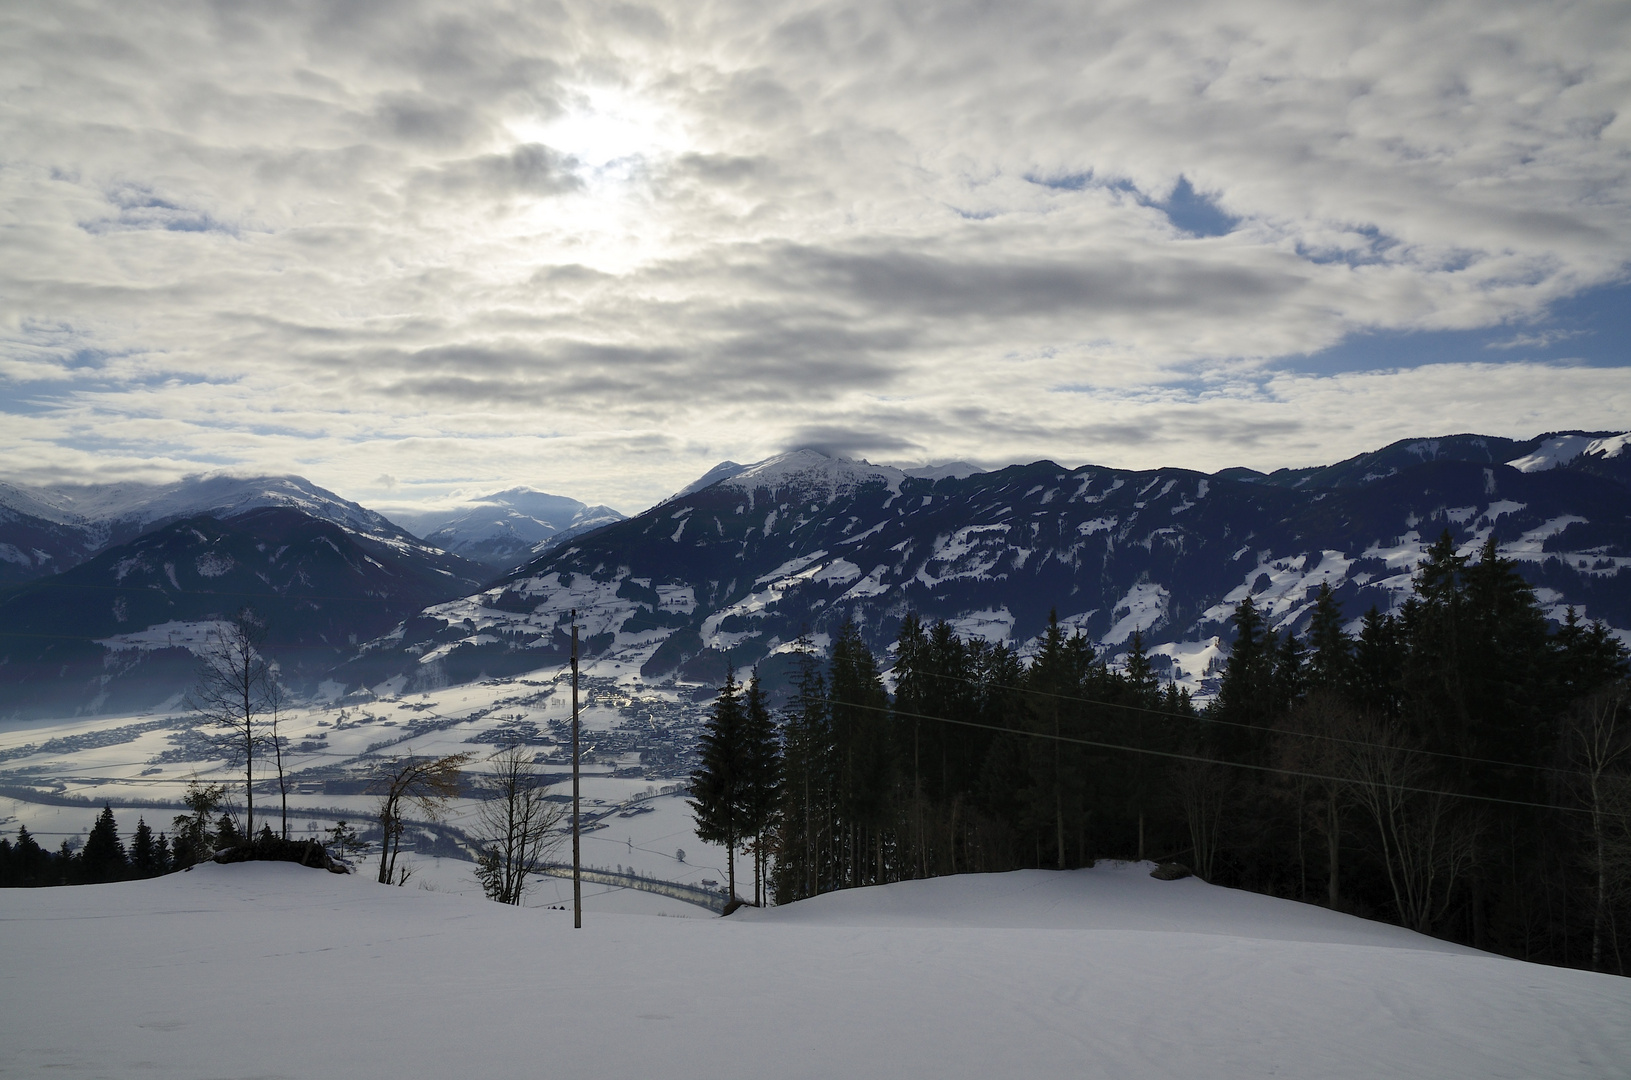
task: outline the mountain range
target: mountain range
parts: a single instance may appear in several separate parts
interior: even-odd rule
[[[539,492],[529,488],[511,488],[465,504],[436,511],[398,512],[393,518],[428,543],[481,564],[494,571],[509,571],[567,540],[625,517],[608,506],[591,506],[571,498]]]
[[[1447,530],[1463,552],[1475,553],[1490,534],[1532,583],[1551,619],[1562,620],[1568,605],[1631,634],[1631,459],[1623,433],[1562,433],[1523,442],[1472,435],[1400,442],[1325,468],[1276,472],[1067,468],[1045,461],[989,472],[928,478],[803,450],[719,475],[646,512],[557,548],[473,595],[428,608],[389,641],[373,643],[352,667],[360,681],[398,675],[409,688],[513,673],[562,662],[573,611],[601,671],[716,683],[730,664],[776,672],[800,635],[820,646],[848,619],[884,659],[905,615],[945,620],[961,633],[1028,646],[1054,614],[1113,658],[1141,631],[1163,675],[1204,693],[1227,651],[1232,611],[1251,595],[1276,630],[1303,630],[1320,584],[1329,584],[1354,626],[1370,606],[1396,611],[1427,546]]]
[[[726,462],[663,503],[627,519],[605,508],[518,488],[408,523],[425,538],[299,478],[197,481],[159,489],[0,490],[0,554],[17,584],[1,596],[0,715],[36,715],[153,707],[186,689],[196,649],[216,621],[250,601],[269,621],[269,644],[295,691],[433,687],[564,663],[575,611],[586,654],[601,674],[653,683],[715,683],[728,667],[757,665],[773,684],[801,635],[821,646],[849,619],[887,664],[890,644],[908,613],[1026,649],[1054,613],[1114,661],[1139,630],[1163,675],[1204,694],[1227,652],[1233,606],[1252,595],[1275,629],[1303,630],[1318,586],[1328,583],[1353,623],[1369,608],[1397,609],[1426,547],[1446,530],[1470,554],[1491,535],[1531,582],[1550,617],[1560,621],[1569,605],[1631,637],[1631,434],[1569,431],[1521,441],[1468,434],[1402,442],[1328,466],[1271,472],[1064,468],[1046,460],[987,472],[962,464],[912,472],[800,450],[747,466]]]

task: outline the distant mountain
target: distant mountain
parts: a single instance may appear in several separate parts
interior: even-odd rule
[[[37,507],[32,499],[11,497],[14,490],[7,485],[0,485],[0,586],[31,580],[75,565],[99,549],[102,533],[83,524],[63,522],[22,510],[22,506]]]
[[[174,697],[194,681],[196,650],[206,645],[216,625],[247,606],[267,623],[267,654],[280,664],[283,683],[295,691],[312,690],[328,670],[356,653],[358,644],[384,633],[422,607],[471,592],[487,575],[473,564],[396,533],[371,535],[289,506],[262,506],[222,519],[200,515],[167,524],[111,548],[62,573],[26,583],[0,595],[0,716],[64,715],[149,708]]]
[[[164,484],[127,483],[26,488],[0,482],[0,585],[64,571],[100,551],[129,540],[166,523],[200,515],[224,519],[259,507],[285,507],[343,526],[359,534],[392,543],[413,539],[387,519],[297,476],[260,477],[201,476]]]
[[[566,540],[625,518],[622,514],[606,506],[591,506],[570,498],[519,487],[498,492],[468,504],[440,511],[397,514],[397,520],[429,543],[498,571],[509,571]]]
[[[1051,609],[1113,657],[1141,630],[1166,674],[1204,691],[1226,653],[1233,607],[1252,594],[1276,628],[1303,629],[1318,585],[1328,582],[1354,622],[1371,606],[1393,609],[1408,595],[1412,572],[1429,544],[1445,529],[1470,553],[1492,534],[1533,583],[1553,619],[1570,603],[1624,631],[1631,622],[1631,490],[1612,474],[1629,459],[1625,436],[1591,435],[1576,453],[1556,435],[1526,442],[1466,436],[1403,443],[1301,476],[1062,467],[1046,461],[985,473],[932,479],[807,451],[720,471],[716,481],[553,550],[478,594],[430,608],[364,654],[357,679],[399,674],[431,684],[523,671],[562,659],[570,610],[577,609],[586,647],[602,664],[650,679],[718,680],[727,665],[776,660],[803,631],[822,643],[848,618],[882,655],[908,612],[945,619],[961,632],[1026,645],[1042,631]]]
[[[801,632],[821,645],[849,618],[884,659],[906,613],[947,620],[960,632],[1029,647],[1053,611],[1114,659],[1141,630],[1161,672],[1200,692],[1208,690],[1228,649],[1234,605],[1251,594],[1276,629],[1303,630],[1318,585],[1328,582],[1353,623],[1371,606],[1397,609],[1426,548],[1445,529],[1471,554],[1492,534],[1531,582],[1551,619],[1572,605],[1631,639],[1631,434],[1562,431],[1522,442],[1472,435],[1404,441],[1329,467],[1275,472],[1064,468],[1046,461],[983,473],[963,464],[913,472],[801,450],[751,465],[725,463],[675,497],[633,518],[525,489],[503,492],[421,524],[429,539],[421,542],[377,515],[295,480],[244,482],[164,499],[88,498],[0,490],[2,538],[29,566],[0,551],[0,566],[30,572],[95,555],[81,567],[1,593],[0,714],[115,708],[156,700],[191,682],[190,647],[246,597],[269,608],[291,685],[428,686],[528,671],[565,661],[571,610],[578,610],[584,648],[602,674],[713,684],[729,665],[757,665],[773,681]],[[83,530],[138,527],[191,502],[230,506],[269,501],[246,513],[172,521],[98,555]],[[518,556],[525,564],[495,576],[492,568]]]
[[[1299,489],[1345,488],[1366,485],[1422,464],[1438,461],[1458,461],[1485,464],[1504,463],[1526,473],[1573,465],[1577,471],[1598,472],[1631,484],[1631,455],[1622,454],[1627,436],[1609,432],[1565,432],[1544,434],[1528,441],[1469,434],[1399,441],[1375,451],[1360,454],[1333,465],[1280,470],[1267,474],[1239,468],[1224,470],[1219,476]],[[1605,473],[1601,466],[1612,461]]]

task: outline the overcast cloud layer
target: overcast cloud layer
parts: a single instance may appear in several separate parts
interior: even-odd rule
[[[1468,430],[1523,436],[1561,427],[1623,427],[1631,411],[1631,365],[1617,342],[1588,362],[1549,316],[1557,301],[1625,281],[1631,241],[1631,4],[1268,2],[779,4],[11,2],[0,11],[0,451],[13,481],[162,478],[209,469],[297,472],[371,505],[398,505],[523,483],[632,511],[680,487],[723,457],[747,462],[801,444],[900,464],[950,460],[1265,467],[1330,461],[1401,436]],[[1322,363],[1321,351],[1382,331],[1419,333],[1420,350],[1375,371]],[[1488,333],[1480,359],[1433,363],[1443,331]]]

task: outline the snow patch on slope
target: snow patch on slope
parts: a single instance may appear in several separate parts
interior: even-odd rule
[[[749,492],[761,490],[773,491],[791,487],[808,501],[828,503],[867,484],[882,483],[892,492],[898,493],[900,484],[907,474],[897,469],[828,456],[813,450],[797,450],[747,467],[719,482]]]
[[[1130,639],[1135,631],[1147,634],[1154,627],[1167,621],[1171,594],[1164,586],[1154,583],[1135,584],[1112,609],[1112,616],[1116,621],[1102,639],[1105,645],[1118,645]]]
[[[1611,452],[1607,452],[1604,456],[1615,456],[1624,444],[1627,436],[1623,435],[1607,439],[1597,439],[1583,435],[1562,435],[1545,440],[1537,449],[1526,455],[1505,463],[1511,467],[1526,473],[1545,471],[1566,465],[1584,453],[1603,452],[1610,442],[1617,444]]]

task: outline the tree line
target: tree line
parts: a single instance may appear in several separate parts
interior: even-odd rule
[[[561,838],[562,807],[549,797],[549,788],[527,748],[515,745],[493,753],[487,769],[470,776],[463,771],[474,755],[461,753],[436,758],[408,756],[380,763],[371,788],[377,794],[376,829],[362,835],[344,819],[327,829],[322,847],[336,860],[365,855],[378,843],[377,881],[403,886],[412,875],[412,865],[400,859],[411,807],[426,821],[438,821],[463,794],[466,780],[477,801],[471,839],[475,852],[477,881],[490,899],[519,906],[531,876],[544,865]],[[15,842],[0,837],[0,887],[34,887],[93,884],[154,877],[186,869],[231,848],[258,848],[253,857],[301,861],[307,853],[274,832],[268,821],[254,837],[246,836],[235,815],[226,809],[227,786],[193,781],[182,799],[187,812],[173,817],[171,832],[155,834],[142,816],[128,846],[122,841],[111,805],[106,803],[80,846],[76,838],[64,839],[56,851],[44,850],[25,825],[20,827]]]
[[[895,641],[892,695],[854,624],[840,629],[825,661],[801,642],[790,703],[772,717],[755,673],[744,688],[729,675],[712,709],[692,787],[699,835],[732,849],[747,851],[778,904],[838,889],[953,873],[1090,866],[1099,857],[1179,862],[1207,881],[1317,903],[1527,959],[1624,973],[1631,950],[1631,674],[1625,647],[1600,623],[1583,624],[1571,609],[1555,629],[1528,584],[1490,538],[1476,558],[1461,555],[1447,532],[1428,550],[1396,615],[1371,608],[1352,635],[1328,586],[1317,592],[1305,636],[1275,632],[1249,596],[1233,612],[1234,639],[1214,697],[1201,708],[1170,681],[1163,686],[1139,634],[1118,668],[1052,618],[1032,656],[907,616]]]
[[[15,842],[0,837],[0,887],[35,887],[88,884],[150,878],[187,868],[211,857],[216,850],[241,843],[244,839],[234,815],[224,811],[225,787],[190,783],[184,802],[188,812],[174,816],[170,833],[154,832],[141,815],[127,847],[121,837],[111,805],[106,803],[88,830],[82,846],[74,838],[64,839],[55,851],[43,848],[25,826],[20,826]],[[270,827],[263,825],[263,835],[270,837]]]

